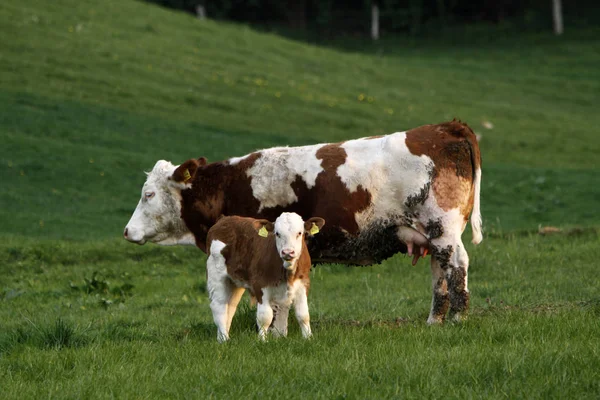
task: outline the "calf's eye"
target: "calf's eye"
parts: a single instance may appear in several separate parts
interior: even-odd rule
[[[154,197],[155,193],[156,192],[145,192],[145,194],[144,195],[146,200],[148,200]]]

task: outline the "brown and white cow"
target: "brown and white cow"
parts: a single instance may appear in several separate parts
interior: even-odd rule
[[[143,186],[141,199],[124,232],[125,239],[141,244],[147,241],[163,244],[195,244],[206,252],[207,232],[221,214],[247,216],[272,220],[284,211],[295,212],[304,218],[316,215],[326,218],[327,224],[321,234],[309,240],[308,246],[313,262],[331,262],[361,265],[378,263],[398,252],[413,254],[416,259],[427,251],[432,254],[431,262],[433,297],[428,323],[438,323],[444,320],[448,307],[457,320],[468,309],[469,297],[467,278],[469,259],[461,238],[470,214],[473,234],[472,242],[476,244],[482,240],[480,204],[481,166],[480,150],[474,133],[465,123],[455,120],[379,137],[370,137],[332,144],[321,144],[298,147],[277,147],[254,152],[244,156],[208,164],[205,158],[188,160],[177,167],[166,161],[158,161]]]
[[[317,233],[323,226],[325,221],[321,218],[314,217],[304,221],[297,213],[282,213],[273,223],[267,220],[235,216],[224,216],[208,232],[206,247],[210,251],[207,263],[207,289],[209,294],[214,321],[218,329],[217,338],[219,342],[228,340],[231,323],[241,296],[246,288],[257,300],[257,322],[260,340],[266,340],[267,331],[273,320],[273,306],[277,311],[277,317],[270,329],[275,336],[286,336],[289,311],[290,306],[294,304],[295,314],[305,339],[311,336],[310,322],[307,298],[310,282],[311,259],[305,243],[305,235]]]

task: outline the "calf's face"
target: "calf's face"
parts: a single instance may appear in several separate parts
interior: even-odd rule
[[[282,213],[276,220],[274,224],[265,224],[266,229],[274,232],[277,251],[284,262],[283,265],[285,269],[293,269],[302,252],[304,238],[306,234],[315,234],[325,223],[324,219],[315,217],[305,221],[296,213]]]

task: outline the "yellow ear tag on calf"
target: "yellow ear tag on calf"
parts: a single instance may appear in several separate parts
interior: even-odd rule
[[[184,176],[184,182],[186,182],[191,179],[191,177],[190,173],[188,169],[185,169],[183,176]]]
[[[318,226],[314,223],[313,222],[310,231],[308,232],[312,235],[314,235],[320,231]]]
[[[268,237],[268,232],[265,226],[261,226],[263,227],[258,231],[259,236],[264,237]]]

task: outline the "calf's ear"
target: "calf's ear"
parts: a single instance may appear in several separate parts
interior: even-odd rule
[[[264,235],[269,233],[267,232],[272,232],[274,229],[274,224],[271,222],[265,219],[257,219],[253,221],[253,228],[262,236],[266,236]]]
[[[305,231],[310,234],[313,235],[319,232],[325,224],[325,220],[323,218],[317,217],[313,217],[305,221],[304,226]]]
[[[199,159],[191,159],[186,161],[176,168],[172,175],[168,179],[184,189],[186,184],[194,182],[193,181],[197,171],[200,166],[206,165],[206,160],[203,156]]]

